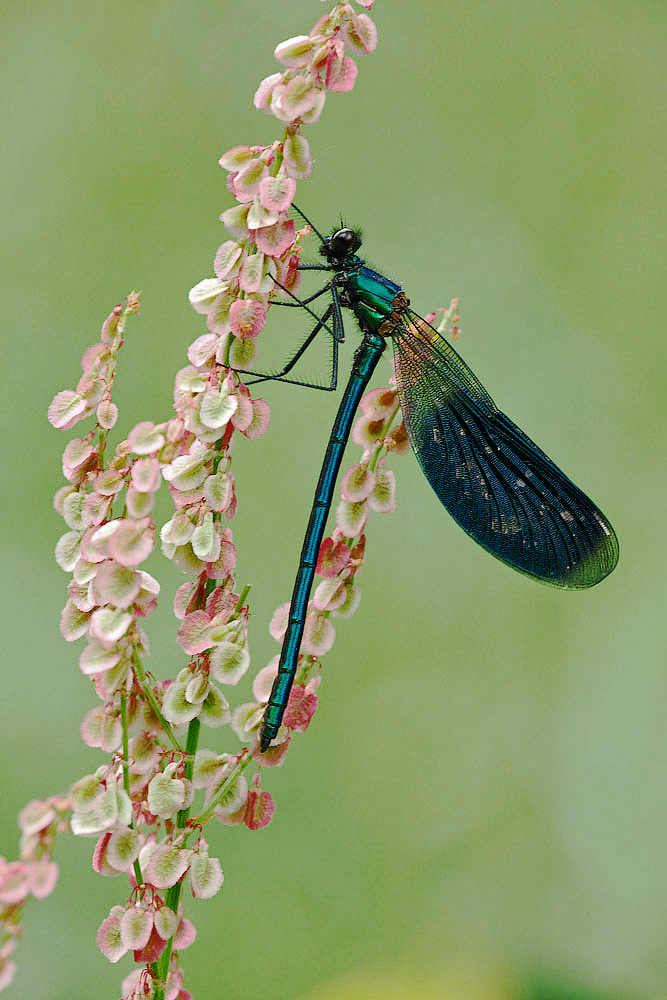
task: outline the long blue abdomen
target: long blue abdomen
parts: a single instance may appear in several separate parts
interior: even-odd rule
[[[264,752],[278,732],[295,675],[305,622],[307,607],[320,547],[342,458],[360,399],[386,346],[385,338],[369,331],[355,354],[352,370],[337,413],[327,447],[317,486],[302,549],[290,607],[287,627],[281,652],[278,671],[263,719],[260,737],[260,747]]]

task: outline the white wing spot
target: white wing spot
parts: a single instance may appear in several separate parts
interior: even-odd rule
[[[611,532],[607,526],[602,520],[596,512],[594,516],[596,520],[599,524],[603,531],[605,535],[610,536]]]

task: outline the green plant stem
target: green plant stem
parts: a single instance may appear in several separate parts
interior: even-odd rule
[[[133,669],[143,694],[150,705],[152,710],[158,719],[172,746],[182,754],[183,750],[175,736],[169,724],[162,714],[154,695],[147,682],[145,673],[135,646],[132,653],[133,660]]]
[[[168,940],[164,951],[158,961],[151,966],[155,982],[154,1000],[164,1000],[166,984],[173,944],[173,937]],[[184,776],[191,783],[201,724],[199,718],[195,718],[189,723],[184,760]],[[177,749],[181,749],[172,733],[168,724],[164,719],[146,682],[144,672],[135,648],[134,653],[136,674],[153,710],[164,726],[167,733]],[[169,887],[165,897],[165,904],[177,914],[182,887],[182,880],[175,885]],[[206,811],[211,817],[218,799],[231,781],[249,762],[251,758],[247,756],[239,762],[223,784],[216,799]],[[185,830],[190,813],[190,806],[178,812],[176,820],[177,829]],[[241,611],[251,587],[245,585],[237,602],[233,616]],[[198,826],[204,825],[200,816],[197,821]]]
[[[129,739],[128,728],[127,705],[127,696],[125,692],[121,692],[121,712],[122,734],[123,765],[123,785],[126,793],[130,798],[129,761]]]
[[[387,417],[383,430],[383,437],[385,437],[389,431],[400,408],[401,407],[397,406]],[[369,465],[370,470],[374,472],[377,466],[377,463],[381,455],[384,448],[384,444],[381,444],[375,449]]]
[[[127,709],[127,696],[124,691],[121,696],[122,747],[123,751],[123,785],[129,799],[131,798],[130,791],[129,768],[129,739]],[[143,877],[138,859],[133,862],[133,869],[137,885],[143,884]],[[135,827],[134,820],[132,818],[129,825],[133,830]]]
[[[163,1000],[173,943],[173,937],[168,940],[164,951],[157,962],[153,964],[154,974],[157,980],[155,995],[155,1000]],[[197,748],[201,724],[199,718],[195,718],[189,723],[186,746],[185,769],[185,776],[188,781],[192,780],[195,756]],[[178,908],[183,881],[179,881],[176,885],[169,887],[166,894],[165,903],[174,913],[178,913]],[[178,811],[176,825],[178,829],[185,829],[191,807]]]
[[[184,769],[184,775],[188,783],[192,781],[193,770],[201,723],[197,716],[189,723],[186,747],[186,753]],[[178,811],[176,824],[178,828],[184,829],[190,812],[190,807]]]
[[[235,779],[248,766],[252,759],[245,747],[235,766],[225,779],[215,796],[204,811],[197,819],[197,824],[203,827],[213,816],[217,806],[224,796],[230,785]]]
[[[246,585],[243,589],[239,598],[232,617],[238,614],[241,610],[246,600],[251,588],[250,585]]]

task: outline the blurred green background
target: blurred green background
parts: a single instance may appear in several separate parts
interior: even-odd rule
[[[362,604],[327,658],[319,712],[307,737],[296,739],[285,766],[265,775],[279,808],[272,826],[258,833],[221,827],[210,834],[227,876],[216,900],[189,904],[200,935],[184,959],[194,998],[492,998],[524,990],[537,1000],[599,996],[659,997],[667,979],[667,785],[665,588],[664,85],[667,8],[662,0],[450,0],[378,1],[373,13],[381,38],[376,54],[361,59],[354,92],[329,97],[322,120],[307,132],[316,161],[312,178],[298,186],[298,202],[325,229],[343,215],[364,227],[367,259],[401,283],[422,314],[460,295],[464,329],[458,348],[500,404],[601,505],[619,533],[622,559],[614,575],[590,592],[564,593],[535,585],[484,554],[445,515],[410,454],[396,460],[398,508],[370,522]],[[103,760],[79,741],[78,723],[94,699],[57,627],[67,580],[51,559],[62,525],[50,506],[66,436],[48,426],[44,413],[55,391],[77,383],[80,355],[111,308],[131,288],[143,289],[143,317],[132,323],[117,384],[122,426],[169,415],[173,374],[204,324],[186,303],[189,286],[208,274],[223,233],[217,215],[232,203],[216,158],[229,146],[280,136],[278,123],[251,106],[257,82],[276,70],[274,44],[307,30],[327,8],[314,0],[73,3],[17,0],[2,5],[2,312],[5,467],[2,475],[4,692],[0,708],[2,775],[0,854],[16,855],[15,815],[25,800],[59,791]],[[263,440],[237,444],[239,583],[251,583],[254,669],[277,651],[266,627],[273,608],[288,598],[321,455],[337,399],[276,384],[265,389],[273,425]],[[128,961],[111,967],[94,947],[96,926],[125,887],[90,872],[91,842],[68,838],[57,848],[62,878],[54,896],[30,907],[12,997],[116,997]],[[164,597],[150,625],[154,674],[167,677],[179,665],[170,597],[183,578],[156,556]],[[463,966],[488,983],[480,992],[452,971]],[[229,749],[230,732],[212,731],[208,744]]]

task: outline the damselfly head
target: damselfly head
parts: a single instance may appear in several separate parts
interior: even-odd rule
[[[361,247],[362,243],[361,235],[359,230],[355,230],[347,227],[343,227],[334,232],[331,236],[324,240],[320,248],[320,254],[326,258],[332,264],[342,264],[348,255],[355,252]]]

